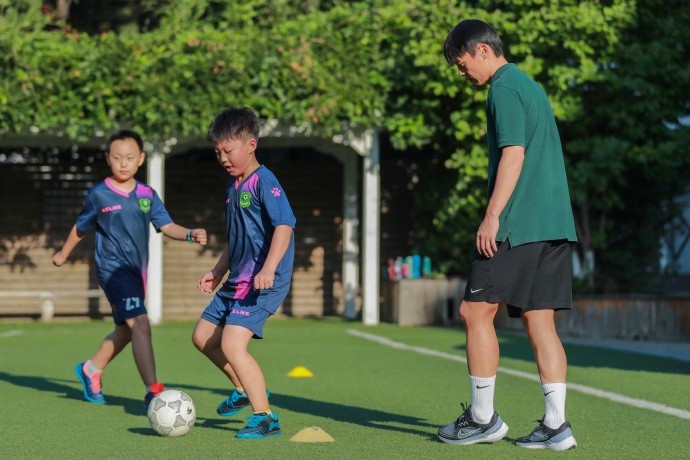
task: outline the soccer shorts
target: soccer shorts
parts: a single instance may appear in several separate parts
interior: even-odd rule
[[[201,317],[206,320],[221,327],[228,325],[235,325],[243,327],[253,332],[253,338],[259,339],[263,339],[263,327],[266,322],[272,313],[256,303],[258,296],[250,296],[244,299],[234,299],[216,294],[211,301],[202,314]]]
[[[565,240],[536,242],[513,247],[506,241],[498,244],[498,251],[490,259],[475,251],[475,257],[472,263],[464,296],[464,300],[472,302],[506,303],[510,318],[520,318],[523,311],[545,309],[561,310],[572,308],[572,274],[571,243]]]
[[[118,269],[113,271],[103,270],[99,270],[98,275],[99,283],[107,298],[112,308],[113,321],[117,325],[125,324],[127,318],[128,319],[147,314],[147,311],[144,303],[145,297],[145,283],[141,275],[125,269]]]

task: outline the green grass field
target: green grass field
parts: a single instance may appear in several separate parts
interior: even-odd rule
[[[263,368],[271,394],[271,406],[280,416],[283,436],[264,440],[238,440],[233,435],[245,424],[244,413],[224,419],[215,414],[216,404],[227,396],[230,387],[224,376],[191,345],[192,322],[168,322],[153,329],[159,378],[170,388],[185,390],[194,400],[197,411],[197,425],[185,436],[176,439],[157,436],[150,427],[142,407],[143,388],[128,348],[106,369],[103,380],[107,405],[99,406],[85,402],[73,371],[74,363],[89,358],[112,327],[111,322],[0,323],[0,459],[32,458],[173,459],[193,458],[310,459],[442,459],[551,458],[556,455],[584,459],[615,459],[690,458],[690,363],[590,347],[567,345],[570,383],[602,392],[594,394],[573,389],[568,391],[567,416],[572,424],[579,447],[568,452],[528,451],[512,445],[514,439],[531,431],[544,409],[539,384],[529,378],[537,375],[529,344],[524,337],[501,334],[501,370],[498,375],[495,406],[510,428],[507,438],[493,445],[453,446],[436,441],[436,429],[458,417],[461,403],[469,401],[469,387],[464,357],[464,333],[461,328],[376,326],[370,327],[337,319],[305,320],[274,318],[267,323],[264,341],[253,341],[250,349]],[[289,440],[299,429],[318,425],[335,439],[335,443],[297,443]],[[287,375],[295,366],[305,366],[315,374],[312,378],[294,378]],[[395,347],[353,334],[353,330],[395,342]],[[620,403],[607,398],[610,393],[633,399]],[[679,409],[680,416],[658,411],[666,406]],[[655,404],[636,408],[635,399]]]

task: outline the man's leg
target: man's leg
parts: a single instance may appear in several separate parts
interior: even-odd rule
[[[494,407],[493,403],[494,397],[496,376],[500,354],[498,341],[494,325],[494,319],[498,309],[498,304],[483,302],[469,302],[464,300],[460,307],[460,316],[466,326],[467,339],[466,344],[467,362],[471,388],[471,407],[473,419],[480,423],[488,423],[494,414]]]
[[[565,351],[557,334],[554,318],[554,309],[525,311],[522,315],[524,325],[531,343],[538,369],[545,401],[545,413],[544,422],[548,427],[557,428],[565,422],[565,408],[567,361]]]
[[[467,445],[479,443],[490,443],[502,439],[508,431],[508,427],[493,409],[493,400],[496,374],[499,357],[499,346],[493,322],[498,308],[498,304],[484,302],[470,302],[463,300],[460,307],[460,317],[465,322],[467,333],[466,349],[468,366],[470,376],[472,400],[470,407],[463,406],[464,411],[456,421],[439,429],[438,434],[439,439],[444,442],[461,445]]]
[[[567,361],[565,351],[557,334],[554,318],[554,310],[548,309],[544,310],[533,310],[523,312],[522,317],[525,328],[532,346],[542,384],[555,383],[563,383],[566,381],[567,367]]]
[[[465,324],[467,333],[466,347],[468,370],[470,375],[478,377],[492,377],[496,375],[499,359],[499,346],[494,324],[494,319],[498,309],[498,304],[483,302],[470,302],[463,300],[460,306],[459,316]]]
[[[543,419],[531,434],[517,439],[516,444],[521,447],[536,449],[567,450],[577,445],[570,425],[565,418],[567,360],[565,352],[556,330],[554,319],[554,309],[526,311],[522,313],[522,319],[533,349],[541,382],[545,403],[545,413]]]

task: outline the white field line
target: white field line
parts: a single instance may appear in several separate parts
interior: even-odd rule
[[[20,330],[11,330],[4,332],[0,333],[0,338],[4,338],[9,337],[20,335],[22,334],[22,331]]]
[[[633,398],[618,394],[583,385],[569,382],[567,385],[568,389],[620,403],[629,405],[638,408],[651,410],[684,419],[690,420],[690,411],[644,400]],[[463,363],[467,362],[465,357],[458,355],[406,344],[394,341],[387,338],[348,328],[347,333],[354,336],[358,337],[393,348],[441,358]],[[539,382],[539,375],[503,367],[499,367],[498,371],[502,373],[529,380]]]

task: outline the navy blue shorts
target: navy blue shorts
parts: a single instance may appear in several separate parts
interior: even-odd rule
[[[520,318],[523,311],[546,309],[560,310],[572,308],[572,272],[571,243],[565,240],[536,242],[513,247],[506,241],[499,244],[497,252],[490,259],[476,252],[472,263],[464,297],[465,301],[476,302],[506,303],[510,318]]]
[[[126,323],[126,319],[148,314],[145,306],[143,297],[127,297],[121,299],[115,303],[111,303],[113,320],[116,325],[121,325]]]
[[[257,304],[258,297],[254,296],[250,296],[244,299],[234,299],[216,294],[204,311],[200,317],[218,326],[223,327],[227,325],[235,325],[243,327],[253,332],[253,338],[263,339],[263,327],[268,319],[273,313]]]
[[[139,275],[129,270],[119,269],[114,271],[99,270],[98,276],[100,285],[107,297],[112,309],[113,320],[116,325],[126,324],[124,320],[147,314],[147,311],[144,303],[145,295],[144,279]]]

